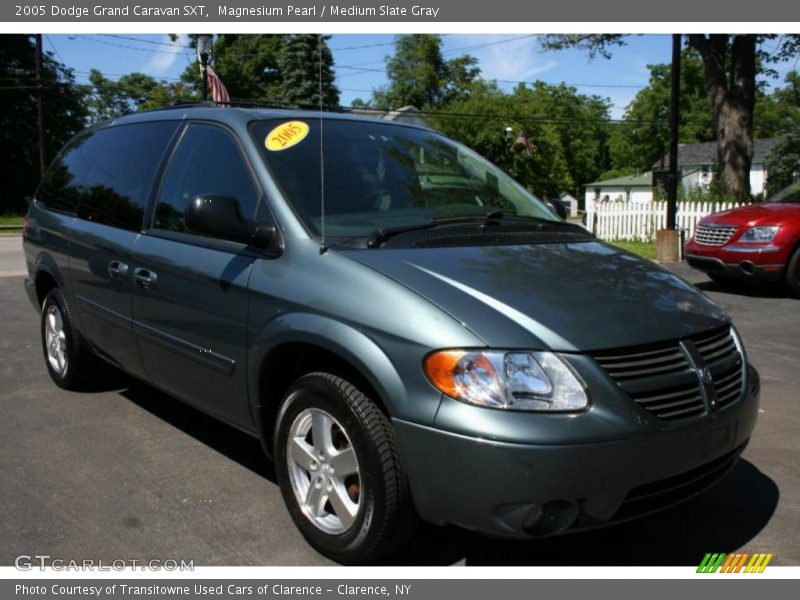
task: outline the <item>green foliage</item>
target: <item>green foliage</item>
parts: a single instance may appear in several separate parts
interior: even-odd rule
[[[281,83],[279,92],[281,101],[298,106],[317,106],[321,104],[326,108],[334,108],[339,106],[339,91],[334,82],[335,78],[333,70],[333,56],[326,42],[329,37],[316,34],[299,34],[286,36],[279,64]]]
[[[771,195],[794,182],[800,175],[800,119],[783,135],[768,157],[767,164],[769,176],[767,194]]]
[[[625,112],[625,123],[614,125],[609,143],[612,166],[616,169],[650,170],[668,148],[669,138],[668,122],[671,90],[670,77],[671,68],[669,64],[648,65],[651,74],[648,87],[640,90]],[[715,140],[707,101],[702,62],[697,53],[687,48],[682,54],[680,109],[680,143],[710,142]]]
[[[282,78],[280,71],[280,64],[286,36],[281,34],[261,34],[255,35],[233,34],[222,34],[215,37],[212,53],[212,66],[226,87],[232,99],[244,99],[268,103],[281,99]],[[182,81],[189,85],[199,99],[202,86],[201,72],[197,61],[187,66],[181,76]],[[195,46],[195,38],[191,37],[190,45]]]
[[[787,74],[784,81],[786,85],[773,91],[770,95],[759,98],[755,108],[754,125],[756,132],[754,137],[763,138],[780,136],[793,127],[797,127],[800,122],[800,73],[794,70]]]
[[[35,42],[31,35],[0,35],[0,73],[6,84],[0,94],[0,143],[4,149],[3,159],[0,163],[0,213],[23,213],[40,179],[37,137],[37,116],[35,68]],[[86,110],[82,102],[83,89],[75,83],[73,72],[57,62],[50,53],[44,53],[42,69],[45,157],[49,163],[67,139],[84,126]]]
[[[159,81],[148,75],[137,73],[128,74],[115,81],[108,79],[98,70],[92,69],[89,76],[90,84],[85,101],[91,123],[142,110],[156,109],[175,102],[196,100],[197,96],[191,88],[182,82],[169,83],[165,81]]]
[[[466,55],[449,60],[443,59],[440,36],[427,34],[399,35],[395,40],[393,56],[386,58],[386,73],[389,85],[373,91],[372,105],[381,108],[397,108],[408,105],[412,105],[418,108],[437,107],[456,101],[464,99],[469,93],[480,74],[476,58]]]
[[[431,124],[437,129],[472,148],[502,168],[538,196],[545,198],[556,197],[565,190],[577,194],[581,185],[596,178],[606,166],[604,162],[604,153],[607,131],[608,105],[598,98],[580,95],[572,88],[539,83],[532,88],[520,86],[511,94],[504,93],[493,86],[477,86],[469,97],[452,102],[442,110],[429,113]],[[515,139],[523,130],[533,145],[532,157],[519,145],[514,145]],[[506,126],[513,129],[513,139],[509,140],[505,137]]]

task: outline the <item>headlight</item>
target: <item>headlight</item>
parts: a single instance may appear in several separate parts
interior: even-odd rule
[[[757,227],[753,227],[749,229],[739,238],[738,242],[765,243],[771,243],[777,234],[780,228],[777,226],[759,226]]]
[[[434,386],[445,394],[459,400],[476,405],[504,409],[543,411],[574,411],[584,409],[589,402],[583,386],[569,367],[555,354],[548,352],[509,352],[454,350],[446,350],[429,354],[424,361],[424,371]]]

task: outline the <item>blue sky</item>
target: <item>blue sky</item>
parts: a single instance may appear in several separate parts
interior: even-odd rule
[[[584,52],[573,50],[546,52],[542,50],[535,36],[477,34],[463,35],[452,34],[442,36],[444,54],[447,59],[467,52],[477,58],[484,78],[497,80],[504,89],[512,89],[518,81],[574,84],[581,93],[599,95],[612,101],[612,117],[619,118],[638,90],[648,84],[648,64],[670,62],[671,36],[654,34],[626,37],[627,46],[615,50],[612,59],[589,60]],[[97,68],[112,79],[133,71],[143,72],[160,79],[177,78],[187,65],[195,61],[194,55],[185,47],[186,37],[171,45],[167,35],[81,35],[45,35],[45,50],[54,52],[59,59],[75,70],[78,81],[85,81],[90,68]],[[342,105],[348,105],[357,97],[368,98],[372,89],[385,84],[384,57],[392,52],[393,35],[336,34],[331,37],[329,45],[333,51]],[[792,65],[780,65],[781,78]]]

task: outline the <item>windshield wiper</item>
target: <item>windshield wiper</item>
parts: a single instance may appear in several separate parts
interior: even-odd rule
[[[367,241],[367,247],[372,248],[380,247],[383,243],[400,234],[434,228],[441,225],[475,222],[479,222],[482,230],[491,225],[499,225],[502,220],[507,219],[512,220],[516,219],[541,223],[557,224],[561,222],[539,217],[532,216],[504,214],[500,209],[483,214],[479,214],[445,217],[437,217],[425,222],[416,224],[391,228],[379,228],[369,235]]]

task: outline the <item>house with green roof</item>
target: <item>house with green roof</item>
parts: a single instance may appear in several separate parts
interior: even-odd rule
[[[653,183],[652,172],[647,172],[589,183],[585,185],[585,206],[589,207],[591,202],[608,202],[621,201],[642,203],[642,202],[653,202]]]

